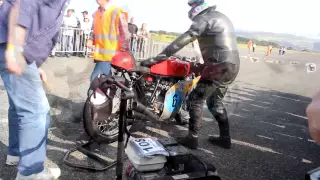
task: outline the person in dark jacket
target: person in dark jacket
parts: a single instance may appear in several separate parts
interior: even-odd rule
[[[217,137],[212,136],[208,139],[213,143],[227,149],[231,148],[231,142],[227,112],[222,102],[222,100],[227,91],[229,85],[234,81],[237,76],[239,71],[240,61],[236,38],[233,25],[229,18],[222,13],[216,10],[216,6],[210,6],[203,0],[189,0],[188,4],[192,7],[189,13],[189,17],[193,22],[189,30],[181,35],[161,52],[158,57],[149,59],[141,63],[142,66],[150,67],[154,64],[161,62],[164,59],[163,56],[168,57],[179,51],[182,48],[195,40],[198,40],[204,62],[191,70],[202,77],[201,78],[197,86],[190,95],[188,102],[188,108],[190,116],[189,123],[189,133],[187,137],[177,138],[177,141],[181,144],[192,149],[196,149],[198,146],[198,135],[201,127],[200,123],[203,117],[203,107],[206,99],[206,101],[208,108],[218,122],[221,136]]]
[[[132,17],[131,16],[130,21],[128,24],[128,29],[131,35],[130,40],[130,49],[131,51],[135,51],[135,48],[133,47],[138,46],[135,44],[137,44],[136,40],[137,40],[138,27],[137,26],[134,22],[134,17]]]

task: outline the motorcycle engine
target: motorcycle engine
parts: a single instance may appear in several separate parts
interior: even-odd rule
[[[164,102],[166,93],[174,84],[178,82],[177,80],[172,79],[168,79],[162,78],[157,85],[157,80],[145,80],[143,84],[145,95],[146,99],[145,100],[150,103],[147,103],[150,109],[154,109],[153,110],[157,115],[161,115],[161,114],[163,111]]]

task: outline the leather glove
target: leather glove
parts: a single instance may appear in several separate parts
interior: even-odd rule
[[[165,55],[162,54],[158,55],[159,56],[153,58],[149,58],[145,60],[140,63],[140,66],[147,67],[149,68],[156,64],[163,62],[165,60],[169,58]]]
[[[149,68],[153,65],[157,63],[155,62],[157,62],[155,58],[149,58],[145,60],[140,63],[140,66],[147,67]]]

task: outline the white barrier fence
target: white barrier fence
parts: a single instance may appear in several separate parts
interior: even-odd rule
[[[91,31],[82,30],[78,28],[66,28],[62,27],[59,34],[58,41],[51,55],[61,56],[65,56],[69,57],[74,55],[77,56],[86,57],[90,56],[92,50],[86,47],[86,43],[90,36]],[[151,38],[135,37],[130,37],[130,50],[134,55],[137,60],[141,60],[146,59],[150,57],[155,56],[161,52],[168,44],[168,43],[157,41],[152,40]],[[192,48],[186,47],[183,51],[192,51]]]

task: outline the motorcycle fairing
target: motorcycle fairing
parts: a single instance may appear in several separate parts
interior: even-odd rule
[[[159,119],[162,120],[166,120],[172,118],[180,111],[182,104],[185,100],[187,96],[196,86],[196,85],[200,79],[200,76],[192,80],[184,81],[179,81],[168,90],[165,96],[163,111]]]

